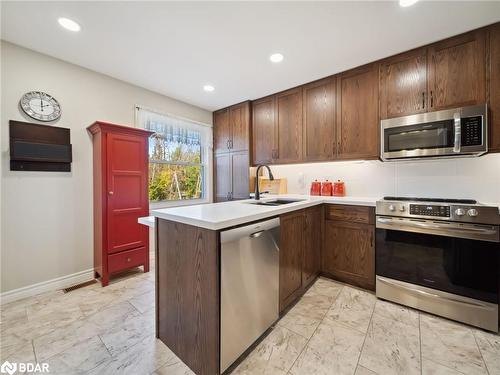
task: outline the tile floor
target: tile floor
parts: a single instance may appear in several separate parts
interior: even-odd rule
[[[324,279],[319,279],[296,305],[281,319],[273,330],[235,370],[234,374],[271,375],[347,374],[364,375],[417,374],[500,374],[500,336],[376,299],[373,294]],[[1,362],[49,362],[51,374],[187,375],[192,373],[166,346],[154,337],[154,271],[147,274],[135,270],[114,281],[106,289],[97,284],[65,294],[61,292],[50,293],[4,305],[1,309]]]

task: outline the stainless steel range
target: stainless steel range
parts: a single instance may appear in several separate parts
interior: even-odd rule
[[[498,207],[482,205],[473,200],[453,200],[426,198],[386,197],[376,205],[376,296],[381,298],[493,331],[498,332],[499,322],[498,310],[500,281],[500,216]]]

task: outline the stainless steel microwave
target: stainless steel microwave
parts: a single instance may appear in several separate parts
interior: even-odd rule
[[[389,161],[412,158],[450,157],[459,156],[478,156],[487,152],[488,132],[487,105],[472,106],[413,115],[389,119],[381,121],[381,148],[380,156],[382,160]]]

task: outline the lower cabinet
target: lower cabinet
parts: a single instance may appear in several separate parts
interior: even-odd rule
[[[369,216],[365,222],[360,222],[359,216],[353,215],[349,215],[349,206],[343,206],[348,208],[343,210],[346,214],[345,218],[339,217],[335,220],[330,220],[327,215],[325,222],[325,227],[323,248],[322,255],[322,272],[326,275],[338,280],[364,288],[374,290],[375,288],[375,244],[374,246],[375,227],[373,223],[373,209],[366,207]],[[356,206],[355,210],[360,210]]]
[[[302,270],[302,283],[304,288],[308,287],[316,278],[320,272],[321,262],[322,230],[324,220],[323,219],[323,205],[309,208],[305,210],[305,215],[304,248]]]
[[[236,152],[232,152],[217,154],[214,155],[214,201],[217,202],[232,200],[245,199],[249,199],[249,156],[248,151],[238,151]]]

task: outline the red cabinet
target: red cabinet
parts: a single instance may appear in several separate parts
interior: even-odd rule
[[[94,269],[96,277],[100,276],[102,285],[107,286],[110,274],[143,265],[145,273],[149,271],[149,245],[148,228],[138,223],[138,217],[149,216],[148,185],[148,138],[153,133],[140,129],[100,122],[96,122],[87,129],[93,136],[94,201]]]

